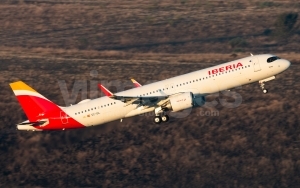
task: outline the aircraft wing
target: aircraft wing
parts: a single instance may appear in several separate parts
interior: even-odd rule
[[[128,96],[124,96],[114,95],[109,97],[116,100],[119,100],[125,103],[125,106],[132,104],[140,104],[144,106],[152,107],[156,107],[158,106],[163,107],[167,106],[170,102],[170,97],[184,93],[185,92],[180,92],[169,95],[163,96],[158,96],[140,97]]]
[[[141,97],[133,96],[124,96],[116,95],[111,92],[101,84],[98,84],[98,86],[106,96],[112,99],[121,101],[121,102],[125,103],[125,107],[126,106],[133,104],[139,104],[143,106],[152,107],[163,107],[167,106],[170,101],[170,97],[176,95],[183,93],[184,92],[180,92],[169,95],[161,96],[139,96]]]
[[[112,99],[119,100],[125,103],[125,106],[136,103],[136,104],[149,105],[160,105],[157,103],[168,98],[168,96],[160,96],[142,97],[125,96],[121,96],[115,95],[111,92],[105,87],[101,84],[98,84],[99,89],[108,97]]]
[[[142,97],[137,97],[129,96],[125,96],[111,95],[113,96],[108,96],[113,99],[123,101],[121,102],[128,103],[126,102],[134,100],[145,101],[150,101],[155,102],[155,101],[168,98],[170,96],[158,96]]]

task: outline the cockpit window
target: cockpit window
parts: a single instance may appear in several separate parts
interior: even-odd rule
[[[281,59],[279,57],[275,56],[269,58],[268,57],[267,62],[270,63],[278,59]]]

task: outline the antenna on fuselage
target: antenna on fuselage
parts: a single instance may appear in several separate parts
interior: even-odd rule
[[[254,54],[250,53],[251,56],[254,56],[252,55]]]

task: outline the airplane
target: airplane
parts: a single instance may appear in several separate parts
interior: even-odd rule
[[[171,78],[153,83],[145,85],[136,84],[137,87],[117,93],[112,93],[105,88],[107,95],[96,99],[85,99],[77,104],[66,107],[62,107],[55,104],[22,81],[19,81],[9,84],[29,120],[17,124],[17,130],[43,131],[48,130],[63,130],[83,128],[99,125],[109,122],[151,112],[155,113],[153,120],[157,124],[168,121],[170,117],[165,113],[168,111],[176,112],[195,107],[202,106],[205,102],[205,96],[215,93],[251,83],[257,82],[265,94],[269,91],[265,88],[265,83],[274,79],[276,75],[286,70],[290,66],[290,62],[277,56],[270,54],[251,55],[251,56],[232,61],[222,64],[196,71]]]

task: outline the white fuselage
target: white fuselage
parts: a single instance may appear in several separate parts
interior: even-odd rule
[[[281,73],[288,68],[290,64],[287,60],[279,59],[270,63],[267,62],[267,58],[271,57],[271,54],[265,54],[263,55],[257,55],[244,58],[233,61],[197,71],[164,80],[139,87],[120,92],[114,94],[117,96],[143,97],[158,96],[170,96],[170,95],[182,92],[191,92],[195,95],[201,95],[203,96],[239,86],[259,81]],[[145,108],[138,104],[127,104],[119,100],[117,100],[107,97],[102,97],[91,100],[84,103],[78,104],[68,107],[63,108],[67,115],[73,118],[85,126],[93,126],[116,120],[141,114],[155,110],[155,106]],[[64,121],[68,122],[67,117]]]

